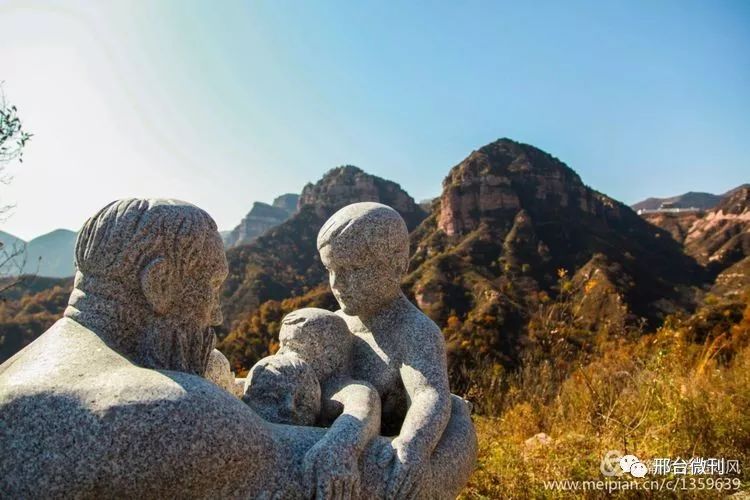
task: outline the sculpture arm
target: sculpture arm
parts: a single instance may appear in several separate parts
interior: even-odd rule
[[[450,418],[451,404],[447,375],[446,358],[442,334],[435,324],[431,322],[420,330],[419,324],[415,325],[404,336],[400,373],[409,401],[409,406],[399,436],[392,441],[392,465],[386,495],[388,499],[410,497],[418,494],[421,485],[420,481],[429,465],[430,458],[442,436]]]
[[[354,499],[359,495],[360,481],[358,464],[360,456],[365,448],[378,433],[380,426],[380,398],[375,389],[365,382],[348,380],[330,382],[324,389],[324,408],[335,411],[338,415],[325,436],[308,451],[303,462],[306,475],[310,483],[316,482],[316,498],[322,499],[335,498]]]
[[[381,419],[381,404],[379,394],[371,385],[365,382],[350,380],[344,380],[335,382],[324,388],[324,397],[342,409],[341,413],[332,424],[327,434],[331,434],[331,439],[342,449],[355,451],[358,457],[372,439],[379,434]]]
[[[411,349],[407,349],[400,370],[401,377],[409,399],[409,407],[399,435],[394,444],[403,454],[426,460],[437,445],[450,418],[451,406],[450,392],[447,377],[446,357],[442,335],[436,326],[435,331],[420,332],[415,336],[419,337]]]

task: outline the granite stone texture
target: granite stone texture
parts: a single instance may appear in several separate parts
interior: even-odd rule
[[[273,413],[262,419],[249,403],[232,394],[227,360],[214,349],[213,326],[222,323],[218,295],[227,270],[221,239],[211,216],[193,205],[173,200],[128,199],[110,203],[85,223],[76,243],[76,282],[63,318],[35,341],[0,366],[0,496],[11,498],[47,497],[324,498],[454,498],[473,471],[477,443],[467,403],[448,392],[444,348],[439,329],[402,295],[398,284],[406,268],[408,238],[403,221],[391,208],[371,203],[346,206],[325,224],[318,241],[322,258],[331,275],[331,286],[343,310],[336,313],[350,333],[329,313],[303,310],[283,325],[283,352],[248,378],[247,388],[267,386],[268,406],[285,405],[323,427],[279,424]],[[299,365],[307,377],[289,376],[288,366]],[[263,371],[270,380],[253,379]]]
[[[231,370],[230,364],[227,358],[217,349],[213,349],[209,356],[208,363],[203,377],[211,381],[226,391],[240,398],[243,395],[244,383],[237,383],[236,379]]]
[[[292,354],[278,354],[264,358],[254,365],[247,377],[243,399],[258,415],[271,422],[307,426],[314,425],[320,412],[321,396],[321,387],[311,366]]]
[[[444,494],[445,480],[433,484],[425,479],[440,465],[448,465],[438,458],[450,453],[453,461],[438,475],[446,480],[460,471],[473,468],[476,460],[476,436],[472,425],[450,425],[454,419],[460,420],[464,404],[454,404],[449,390],[444,339],[439,328],[404,296],[400,284],[408,266],[409,238],[406,224],[394,209],[378,203],[365,202],[348,205],[337,212],[321,227],[317,241],[321,259],[328,272],[331,289],[341,308],[337,313],[343,318],[354,337],[351,377],[373,386],[381,398],[381,434],[395,436],[389,446],[385,447],[379,460],[380,466],[385,466],[386,498],[426,497],[431,498]],[[441,448],[447,427],[465,432],[458,439],[462,444],[447,451]],[[449,496],[460,491],[448,489]]]

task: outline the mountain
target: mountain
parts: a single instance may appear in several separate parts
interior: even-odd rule
[[[443,183],[443,192],[433,213],[412,235],[412,272],[405,282],[419,306],[440,325],[456,327],[444,328],[450,349],[460,357],[476,352],[495,353],[503,359],[513,361],[524,341],[534,314],[546,300],[580,288],[581,294],[570,294],[586,328],[597,330],[607,322],[611,325],[637,322],[642,318],[654,324],[676,308],[689,305],[691,287],[704,281],[704,272],[667,233],[651,226],[625,205],[586,186],[573,170],[556,158],[532,146],[503,138],[472,153],[451,170]]]
[[[665,203],[669,203],[675,208],[696,208],[702,210],[707,210],[715,208],[723,199],[732,195],[736,190],[744,188],[750,187],[750,184],[744,184],[740,186],[720,195],[702,192],[690,192],[679,195],[666,198],[649,198],[640,202],[636,203],[631,206],[634,210],[657,210]]]
[[[693,224],[704,216],[706,212],[700,211],[674,212],[657,211],[655,212],[648,212],[640,214],[646,221],[668,232],[674,240],[681,244],[683,244]]]
[[[77,233],[66,229],[59,229],[35,238],[30,241],[26,242],[7,233],[0,232],[0,240],[4,245],[2,250],[7,257],[13,254],[13,258],[0,269],[0,274],[26,274],[58,278],[71,276],[75,275],[74,256],[74,250]],[[0,264],[7,259],[2,258]]]
[[[649,198],[632,205],[633,210],[655,210],[660,208],[664,203],[668,203],[674,206],[674,208],[686,208],[709,209],[715,207],[720,201],[722,196],[709,193],[699,192],[689,192],[684,194],[666,198]]]
[[[3,249],[16,245],[21,244],[26,244],[23,240],[9,233],[0,230],[0,243]]]
[[[684,240],[685,251],[701,263],[717,271],[722,270],[750,255],[750,187],[741,187],[727,197],[714,209],[710,211],[691,225]]]
[[[669,232],[674,240],[683,245],[685,253],[693,257],[715,275],[750,255],[750,185],[745,184],[729,191],[713,209],[699,212],[655,212],[642,214],[643,218],[652,224]]]
[[[74,250],[77,233],[66,229],[58,229],[33,239],[27,243],[27,250],[26,265],[24,269],[25,273],[51,277],[66,277],[75,275],[74,256]]]
[[[664,231],[653,227],[628,207],[584,185],[579,176],[561,161],[534,147],[504,138],[475,151],[450,171],[428,217],[416,226],[422,216],[405,219],[411,230],[412,257],[403,290],[444,330],[448,344],[453,377],[476,356],[490,355],[511,365],[517,363],[521,348],[530,341],[541,308],[565,298],[567,306],[576,309],[580,331],[606,331],[619,336],[623,325],[640,323],[640,317],[656,325],[668,313],[691,305],[695,285],[704,283],[705,271]],[[279,322],[285,313],[303,306],[335,307],[314,247],[316,231],[333,209],[361,199],[374,188],[360,190],[358,197],[344,192],[356,181],[340,182],[347,170],[330,171],[318,184],[306,187],[300,200],[301,212],[248,247],[229,254],[232,270],[247,269],[244,274],[233,271],[226,289],[225,309],[229,332],[220,345],[237,369],[248,368],[258,357],[272,351]],[[379,198],[403,212],[405,207]]]
[[[317,233],[324,222],[337,210],[348,204],[360,201],[376,201],[392,206],[404,217],[410,230],[416,227],[426,215],[408,194],[397,184],[366,173],[355,166],[343,166],[328,171],[317,183],[305,185],[299,199],[299,210],[288,220],[269,230],[249,245],[231,248],[227,252],[229,275],[224,287],[223,302],[225,320],[228,328],[243,316],[250,314],[267,300],[278,300],[302,294],[325,280],[324,270],[317,253],[316,244]]]
[[[14,275],[19,273],[19,266],[22,265],[22,261],[18,256],[25,251],[26,242],[9,233],[0,231],[0,276]]]
[[[275,199],[272,205],[260,202],[255,202],[249,213],[243,219],[237,227],[223,237],[226,249],[250,243],[256,238],[271,228],[277,226],[286,220],[296,212],[297,204],[299,196],[295,194],[285,194]]]
[[[291,215],[296,212],[299,200],[299,195],[294,193],[288,193],[280,196],[275,199],[272,204],[275,207],[283,209]]]

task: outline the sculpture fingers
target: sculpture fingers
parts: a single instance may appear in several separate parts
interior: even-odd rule
[[[411,492],[414,488],[416,484],[417,475],[414,469],[408,469],[403,476],[401,483],[396,493],[396,498],[408,498]]]
[[[354,481],[354,477],[347,476],[346,478],[342,479],[340,483],[341,491],[341,500],[352,500],[352,486]]]
[[[359,476],[355,477],[352,483],[352,487],[351,491],[352,499],[355,500],[359,498],[361,484]]]
[[[395,459],[391,472],[386,492],[386,498],[391,499],[396,499],[402,480],[403,482],[404,467],[402,463],[397,459]]]
[[[332,480],[333,488],[333,499],[336,500],[342,500],[343,486],[342,481],[337,479]]]
[[[333,500],[333,486],[330,481],[324,480],[319,480],[317,484],[316,499],[319,500]]]
[[[377,459],[377,463],[379,467],[385,468],[391,463],[395,456],[392,448],[389,444],[388,446],[383,446],[381,450]]]

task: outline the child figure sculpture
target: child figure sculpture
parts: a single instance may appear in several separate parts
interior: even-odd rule
[[[408,266],[409,248],[408,230],[402,218],[393,208],[377,203],[366,202],[349,205],[336,212],[324,225],[318,235],[317,244],[322,262],[328,271],[330,287],[341,308],[337,313],[346,323],[350,332],[355,336],[352,369],[352,377],[368,382],[376,389],[381,399],[383,428],[386,433],[391,429],[398,434],[381,458],[384,467],[390,467],[386,496],[390,498],[409,498],[420,492],[420,482],[451,417],[452,405],[448,382],[444,339],[439,328],[404,296],[400,284]]]
[[[360,493],[380,498],[451,498],[465,484],[476,460],[476,439],[466,403],[449,392],[444,341],[440,329],[405,297],[399,285],[408,265],[409,239],[404,221],[396,211],[379,203],[357,203],[340,209],[323,226],[316,240],[322,261],[328,271],[331,289],[342,310],[333,313],[319,309],[301,309],[284,317],[278,354],[262,359],[249,375],[244,400],[269,420],[280,423],[331,425],[325,436],[308,451],[304,459],[305,472],[316,479],[316,498],[359,498]],[[312,405],[298,404],[304,394],[322,394],[319,413]],[[376,437],[379,432],[393,438]],[[360,492],[359,484],[368,485]]]

